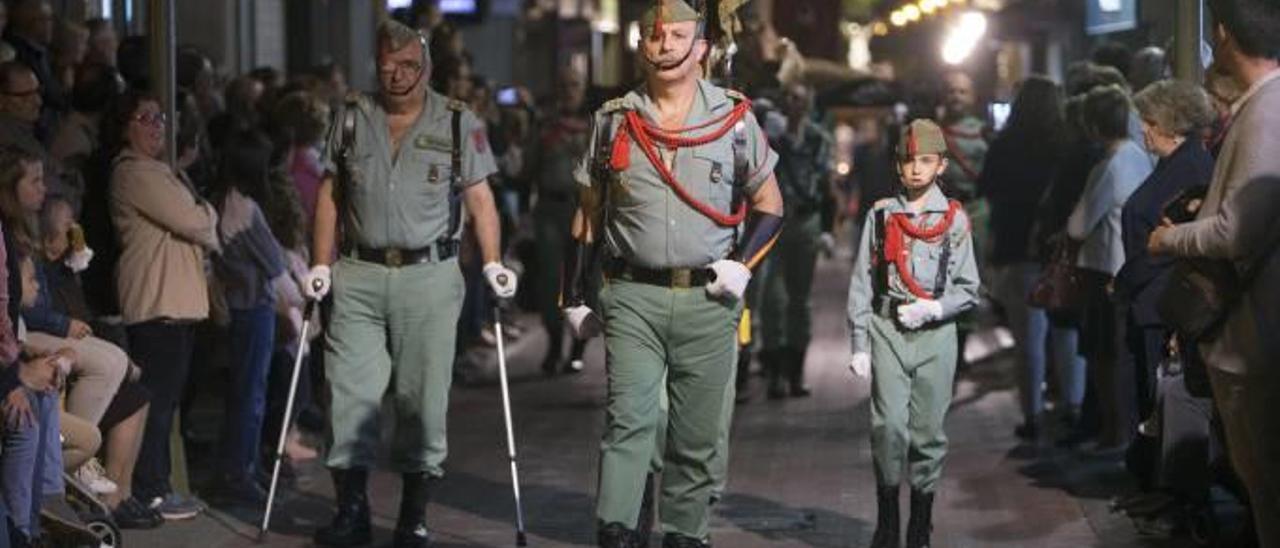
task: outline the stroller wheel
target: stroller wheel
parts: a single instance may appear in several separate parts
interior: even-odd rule
[[[123,538],[120,529],[108,519],[92,519],[86,523],[86,527],[97,537],[99,542],[96,548],[118,548],[123,546]]]

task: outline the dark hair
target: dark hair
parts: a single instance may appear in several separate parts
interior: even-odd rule
[[[1128,138],[1129,117],[1132,107],[1128,96],[1122,88],[1115,86],[1104,86],[1089,92],[1085,100],[1083,113],[1085,124],[1094,138],[1106,141]]]
[[[1099,65],[1112,67],[1119,71],[1121,75],[1128,75],[1133,57],[1131,50],[1123,44],[1117,42],[1107,41],[1098,45],[1093,51],[1091,55],[1092,62]]]
[[[1097,64],[1090,62],[1080,62],[1072,64],[1067,70],[1066,85],[1067,94],[1073,96],[1083,94],[1099,87],[1111,85],[1124,89],[1128,89],[1128,83],[1124,76],[1114,67]]]
[[[1022,141],[1042,143],[1044,147],[1055,148],[1064,141],[1065,126],[1062,111],[1062,95],[1056,83],[1046,77],[1033,75],[1023,81],[1011,106],[1011,112],[1006,126],[1001,135]]]
[[[154,96],[147,92],[135,89],[131,89],[118,96],[109,106],[101,122],[100,138],[107,153],[107,159],[113,158],[129,145],[125,134],[131,122],[143,103],[150,102],[159,102]]]
[[[276,105],[271,117],[272,125],[277,137],[277,142],[283,146],[311,145],[320,141],[323,137],[328,124],[329,110],[325,102],[313,94],[305,91],[297,91],[284,96]]]
[[[177,87],[189,89],[194,87],[206,65],[209,61],[207,56],[197,48],[190,46],[184,46],[177,49],[175,65]]]
[[[131,88],[142,89],[148,89],[150,80],[150,51],[146,36],[131,36],[122,40],[117,51],[117,64],[121,74]]]
[[[104,30],[112,28],[111,21],[105,18],[99,17],[86,20],[84,24],[89,31],[91,36]]]
[[[96,113],[104,111],[117,96],[123,92],[123,81],[115,67],[92,63],[85,63],[78,67],[76,73],[76,80],[71,92],[70,102],[73,110],[85,113]]]
[[[266,203],[273,148],[271,141],[259,131],[251,129],[243,129],[234,132],[226,142],[219,156],[217,180],[213,191],[217,204],[233,188],[261,205]]]
[[[1232,36],[1242,52],[1249,57],[1272,59],[1280,59],[1280,4],[1272,0],[1209,0],[1208,5],[1215,21],[1225,27],[1227,33]]]
[[[288,174],[274,169],[269,178],[269,198],[265,204],[260,204],[270,230],[282,247],[288,250],[294,250],[305,247],[305,216],[298,191]]]

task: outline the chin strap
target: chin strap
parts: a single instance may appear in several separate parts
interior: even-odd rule
[[[769,213],[752,210],[747,218],[743,239],[731,259],[741,262],[750,269],[755,269],[773,247],[777,240],[784,224],[783,217]]]

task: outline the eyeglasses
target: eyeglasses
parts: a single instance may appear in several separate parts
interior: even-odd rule
[[[11,97],[22,98],[26,98],[38,95],[41,93],[39,87],[24,91],[4,91],[3,95]]]
[[[382,64],[379,68],[380,73],[396,75],[415,75],[421,72],[424,67],[421,62],[413,61],[403,61],[395,64],[386,63]]]
[[[145,125],[154,126],[163,126],[167,121],[167,116],[162,112],[152,112],[148,113],[144,113],[134,116],[132,120]]]

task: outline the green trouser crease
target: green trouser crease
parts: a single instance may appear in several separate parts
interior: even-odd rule
[[[908,468],[910,485],[915,490],[931,494],[936,489],[947,448],[947,438],[944,431],[944,420],[951,401],[956,362],[956,325],[949,322],[938,326],[915,331],[902,330],[891,320],[875,314],[870,325],[872,368],[872,423],[871,440],[874,466],[878,484],[882,486],[899,486],[904,468]]]
[[[726,405],[731,405],[733,377],[736,364],[736,328],[740,307],[709,298],[702,287],[675,289],[613,280],[601,290],[601,310],[604,316],[608,373],[607,425],[603,440],[597,516],[601,523],[621,523],[630,528],[636,527],[646,475],[654,468],[655,449],[661,448],[664,457],[660,503],[663,530],[699,538],[705,537],[713,492],[723,476],[723,462],[716,464],[726,453]],[[665,392],[669,405],[665,418],[660,404]],[[664,421],[667,434],[661,434]]]
[[[330,413],[330,449],[326,465],[336,469],[371,468],[376,464],[377,446],[380,438],[379,415],[384,395],[391,387],[395,417],[395,432],[391,455],[392,466],[401,473],[424,472],[435,478],[443,475],[442,464],[447,454],[446,421],[457,324],[464,294],[464,282],[456,260],[395,268],[343,258],[333,268],[333,314],[327,331],[325,364],[332,397]]]

